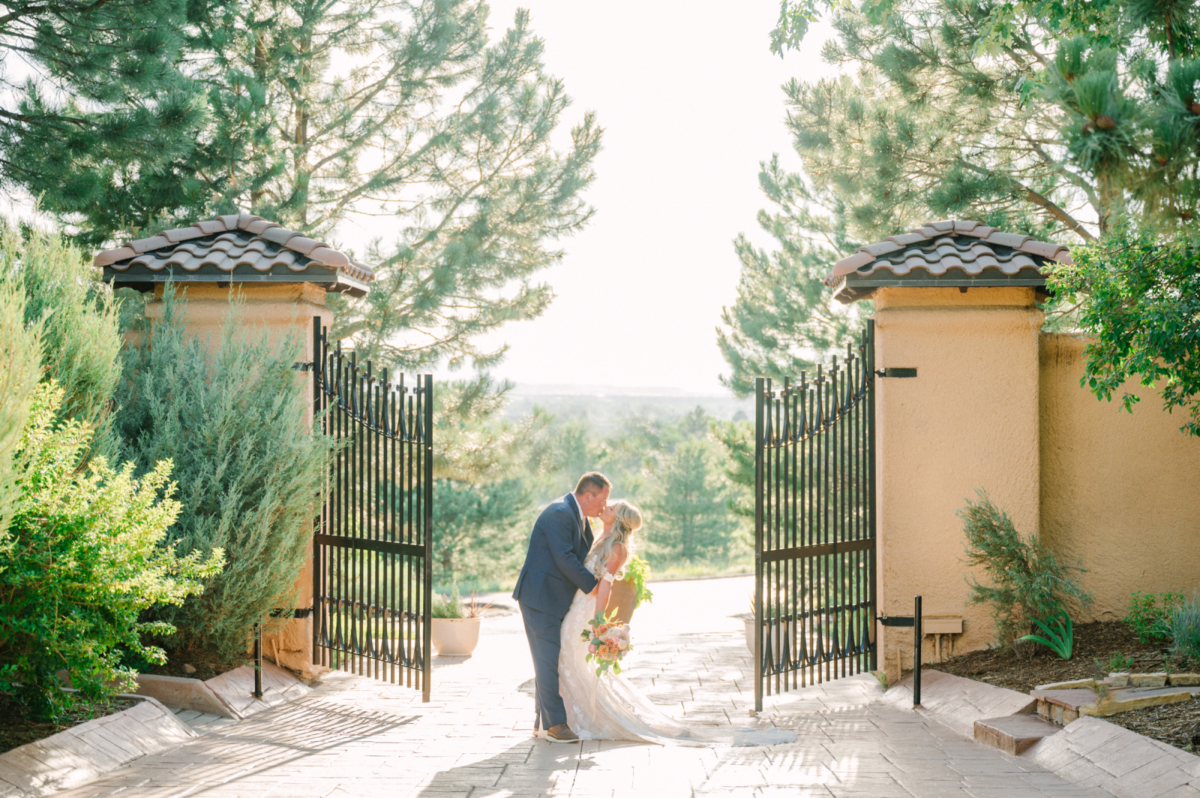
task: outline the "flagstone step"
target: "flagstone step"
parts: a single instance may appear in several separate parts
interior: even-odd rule
[[[996,748],[1012,755],[1019,755],[1044,738],[1061,731],[1061,727],[1035,714],[1017,714],[1009,716],[977,720],[974,725],[974,738],[976,742]]]
[[[1200,691],[1198,687],[1135,687],[1120,689],[1109,689],[1103,697],[1097,690],[1089,688],[1079,688],[1044,690],[1033,690],[1030,694],[1037,702],[1037,715],[1061,726],[1069,724],[1082,716],[1106,717],[1142,708],[1189,701]]]

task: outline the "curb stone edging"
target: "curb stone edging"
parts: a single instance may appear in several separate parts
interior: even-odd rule
[[[198,735],[155,698],[124,693],[116,697],[139,702],[126,710],[89,721],[41,740],[18,747],[0,755],[0,796],[7,798],[23,798],[49,795],[57,791],[82,784],[143,756],[176,746]]]
[[[195,711],[235,720],[241,720],[262,710],[292,700],[308,693],[311,689],[290,672],[268,662],[264,662],[262,674],[263,696],[261,700],[253,697],[254,671],[251,666],[243,666],[204,681],[190,678],[149,675],[139,676],[137,695],[151,697],[169,707]]]
[[[1031,714],[1036,711],[1036,700],[1026,694],[978,681],[936,671],[922,669],[922,705],[923,712],[967,739],[974,739],[976,721],[1020,714]],[[912,708],[912,674],[891,686],[884,693],[885,700],[902,708]]]
[[[1017,756],[1033,762],[1067,782],[1080,787],[1101,789],[1119,798],[1200,798],[1200,757],[1096,717],[1082,716],[1037,741]],[[974,680],[926,669],[922,682],[922,712],[968,738],[974,738],[974,721],[1026,715],[1032,720],[1039,717],[1030,710],[1036,706],[1036,699],[1028,695]],[[912,709],[911,675],[884,692],[884,700],[897,706]]]
[[[1022,755],[1065,780],[1086,787],[1099,787],[1120,798],[1183,798],[1200,797],[1200,757],[1095,717],[1084,716],[1066,726],[1058,733],[1039,742]]]

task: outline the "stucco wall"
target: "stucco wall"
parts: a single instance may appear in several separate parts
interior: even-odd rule
[[[962,524],[956,514],[980,487],[1011,514],[1020,529],[1031,530],[1039,521],[1039,331],[1043,318],[1030,288],[972,288],[964,294],[953,288],[882,288],[876,295],[876,367],[917,367],[916,379],[880,379],[877,394],[879,609],[882,614],[912,615],[914,595],[923,595],[924,615],[964,617],[964,634],[955,639],[955,651],[982,648],[993,638],[987,608],[966,606],[968,587],[964,578]],[[912,663],[912,629],[881,627],[880,666],[893,678]],[[933,656],[933,640],[926,640],[925,658]]]
[[[1081,579],[1095,597],[1094,614],[1099,619],[1124,618],[1131,591],[1200,590],[1200,440],[1178,430],[1185,420],[1182,413],[1166,414],[1155,391],[1138,387],[1135,392],[1143,398],[1132,414],[1122,411],[1118,400],[1103,403],[1081,385],[1085,340],[1070,335],[1043,335],[1040,348],[1041,448],[1041,530],[1056,552],[1072,562],[1080,556],[1087,571]]]

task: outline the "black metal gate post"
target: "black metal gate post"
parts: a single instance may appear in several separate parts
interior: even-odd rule
[[[848,346],[844,357],[775,387],[770,379],[756,379],[755,456],[755,710],[761,712],[765,696],[877,668],[876,627],[876,533],[873,321],[869,322],[858,346]]]
[[[433,376],[421,376],[412,387],[406,387],[403,375],[394,381],[385,369],[377,375],[369,362],[360,366],[354,353],[343,353],[339,344],[331,348],[327,331],[316,316],[313,333],[313,420],[338,446],[331,455],[325,502],[313,525],[313,657],[319,664],[421,689],[423,700],[430,701],[433,495]]]

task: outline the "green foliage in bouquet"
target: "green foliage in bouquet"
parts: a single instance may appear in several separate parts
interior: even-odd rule
[[[581,633],[581,639],[589,645],[589,652],[585,657],[585,661],[596,664],[596,672],[597,678],[609,672],[619,675],[622,671],[619,662],[633,647],[629,637],[628,627],[624,624],[614,623],[615,612],[598,612]]]
[[[636,605],[653,602],[653,595],[647,586],[651,573],[651,567],[645,559],[633,555],[625,566],[624,581],[631,583],[636,587]]]

